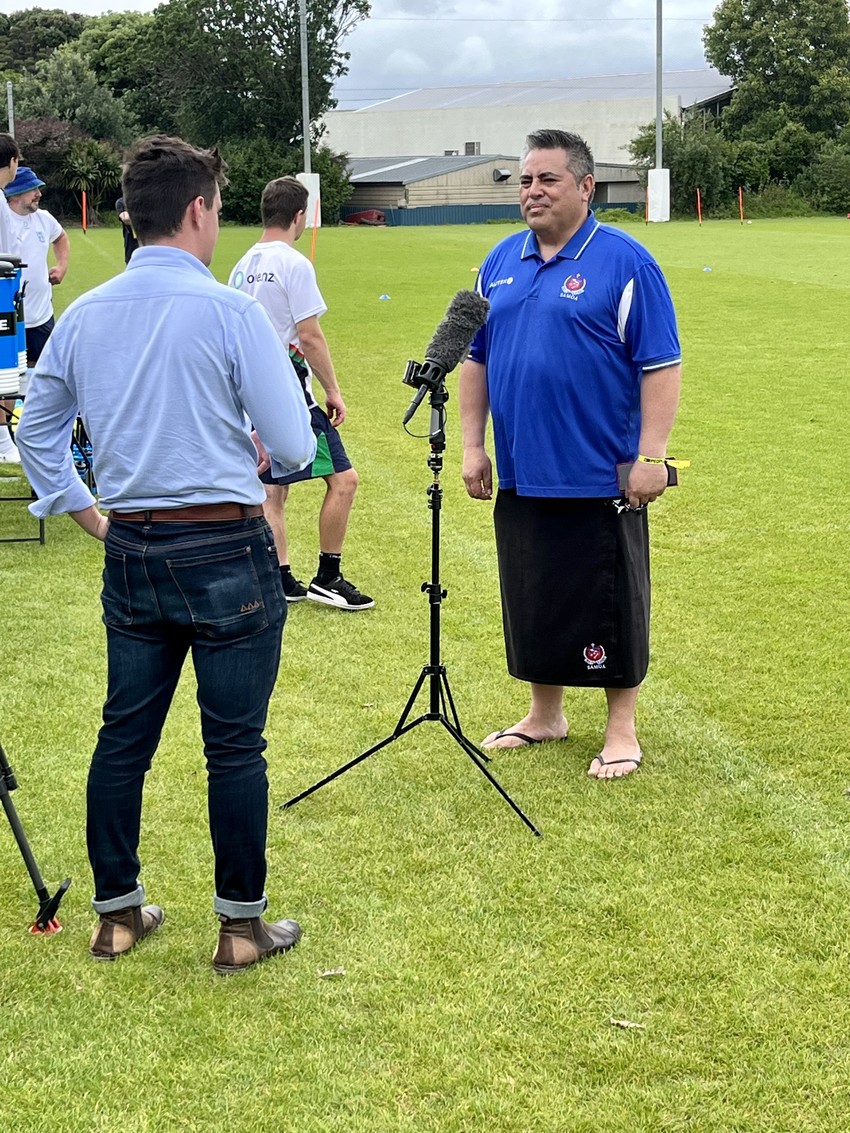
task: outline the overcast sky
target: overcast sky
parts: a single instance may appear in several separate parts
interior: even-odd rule
[[[344,42],[351,55],[349,74],[339,81],[336,92],[341,109],[352,109],[420,87],[651,72],[655,65],[655,0],[599,0],[594,4],[571,4],[556,0],[450,0],[372,0],[372,14]],[[718,0],[663,0],[664,70],[706,68],[702,44],[702,27],[710,21]],[[156,0],[79,0],[69,3],[47,0],[37,4],[15,4],[16,8],[36,6],[95,14],[108,10],[153,10]]]

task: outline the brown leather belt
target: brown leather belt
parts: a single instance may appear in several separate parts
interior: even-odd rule
[[[246,505],[234,503],[213,503],[192,505],[174,508],[139,511],[111,511],[109,517],[120,521],[153,523],[220,522],[259,517],[263,515],[263,505]]]

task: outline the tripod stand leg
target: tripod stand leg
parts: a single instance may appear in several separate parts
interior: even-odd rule
[[[299,794],[280,805],[278,809],[288,809],[303,799],[307,797],[322,787],[331,782],[381,749],[397,739],[400,733],[395,732],[353,759]]]
[[[447,704],[451,711],[451,717],[458,735],[464,735],[457,711],[452,695],[444,666],[440,673],[440,694],[443,707],[443,715],[448,718],[448,713],[446,709]],[[485,762],[489,762],[489,757],[477,746],[473,745],[476,757]],[[464,736],[465,743],[470,743]]]
[[[28,842],[22,825],[11,798],[4,792],[0,798],[32,882],[40,901],[48,899],[49,895],[43,879]]]
[[[484,765],[488,757],[465,736],[462,730],[444,667],[428,665],[423,668],[393,732],[388,736],[313,785],[279,806],[281,810],[288,809],[345,773],[420,724],[430,720],[439,720],[463,750],[531,832],[538,837],[542,836],[541,832],[524,813]],[[429,711],[410,722],[406,722],[427,676],[439,684],[439,701],[444,711],[438,713]],[[445,709],[447,704],[451,709],[453,722],[448,719]]]
[[[288,809],[300,801],[340,776],[398,738],[416,724],[419,720],[407,726],[406,721],[421,689],[428,671],[426,666],[421,672],[393,732],[378,743],[359,755],[299,794],[280,805],[278,809]]]
[[[58,932],[62,929],[55,917],[60,902],[71,883],[71,879],[67,878],[60,887],[56,894],[51,898],[27,839],[23,826],[18,816],[10,795],[10,791],[17,788],[17,781],[3,749],[0,744],[0,800],[11,827],[39,901],[39,911],[30,931],[37,934]]]
[[[439,720],[481,772],[527,827],[536,837],[541,837],[542,833],[530,820],[481,761],[481,753],[469,740],[444,717]]]

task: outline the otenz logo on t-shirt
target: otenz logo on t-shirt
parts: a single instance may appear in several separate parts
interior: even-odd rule
[[[232,281],[232,286],[236,289],[241,289],[245,283],[250,285],[255,283],[275,281],[275,272],[264,271],[245,275],[242,271],[237,272]]]

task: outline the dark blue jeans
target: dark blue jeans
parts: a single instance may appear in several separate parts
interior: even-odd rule
[[[143,786],[187,653],[192,655],[208,775],[209,822],[215,858],[215,911],[233,917],[256,917],[265,909],[266,845],[268,794],[263,728],[278,669],[286,608],[271,529],[262,517],[219,523],[136,523],[112,521],[106,538],[102,601],[107,634],[108,690],[101,727],[89,774],[87,796],[87,842],[95,883],[94,908],[101,914],[145,902],[138,853]]]

